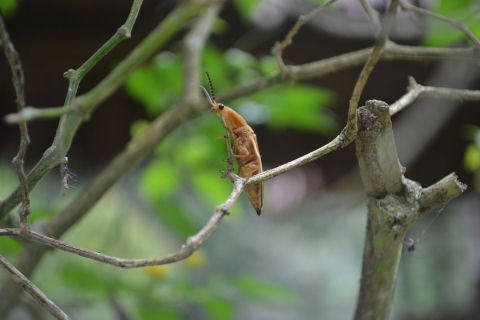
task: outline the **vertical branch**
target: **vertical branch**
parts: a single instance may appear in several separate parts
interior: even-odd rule
[[[295,24],[287,34],[284,40],[280,42],[276,42],[271,51],[271,53],[275,58],[279,67],[282,76],[286,76],[288,73],[287,68],[283,60],[282,55],[283,51],[292,43],[294,37],[298,32],[302,26],[308,22],[311,19],[318,13],[337,0],[328,0],[323,4],[318,6],[313,10],[309,13],[305,15],[301,15]]]
[[[25,83],[23,70],[19,55],[9,37],[2,15],[0,14],[0,43],[7,59],[12,73],[12,82],[15,90],[17,107],[19,114],[25,106]],[[27,225],[27,217],[30,212],[30,203],[27,179],[24,169],[24,159],[30,140],[26,121],[19,121],[20,139],[20,144],[18,152],[12,160],[17,172],[22,195],[22,205],[19,211],[22,225]]]
[[[0,254],[0,263],[10,275],[14,282],[20,286],[28,293],[39,303],[49,311],[55,318],[65,320],[70,320],[70,317],[66,314],[52,301],[37,287],[26,277],[7,260]]]
[[[405,178],[398,159],[391,123],[389,107],[386,103],[375,100],[369,100],[366,105],[358,110],[358,134],[356,140],[356,153],[359,163],[361,177],[367,191],[368,203],[367,227],[364,248],[360,288],[354,319],[359,320],[367,320],[371,319],[384,320],[389,318],[394,295],[396,279],[401,256],[402,242],[405,234],[413,222],[420,217],[443,206],[449,201],[458,196],[466,189],[453,173],[432,186],[424,189],[418,183]]]
[[[378,36],[376,45],[374,47],[361,72],[353,90],[353,92],[349,102],[348,116],[346,130],[345,134],[346,138],[346,145],[353,140],[358,130],[356,116],[357,118],[357,109],[360,98],[367,81],[370,75],[380,58],[387,41],[389,32],[393,23],[399,0],[392,0],[380,32]]]

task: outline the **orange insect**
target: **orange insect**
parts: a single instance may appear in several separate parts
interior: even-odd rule
[[[211,80],[208,73],[206,73],[210,85],[211,97],[205,88],[201,87],[209,100],[212,107],[211,111],[215,111],[218,116],[223,115],[228,129],[233,139],[235,157],[239,166],[239,173],[242,177],[247,178],[262,172],[262,165],[259,151],[257,138],[253,130],[247,123],[243,117],[232,109],[222,103],[216,101]],[[253,207],[259,216],[263,207],[263,181],[246,187],[246,191],[249,199]]]

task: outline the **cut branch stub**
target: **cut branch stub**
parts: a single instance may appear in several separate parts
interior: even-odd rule
[[[359,130],[356,141],[356,152],[359,164],[361,177],[367,191],[368,199],[368,207],[367,230],[363,257],[361,282],[355,315],[355,319],[388,319],[391,310],[399,262],[401,257],[402,241],[410,225],[418,218],[432,211],[442,208],[449,201],[461,194],[465,189],[465,185],[459,182],[455,174],[451,174],[428,188],[423,189],[420,184],[403,177],[403,169],[399,162],[394,140],[388,105],[382,101],[373,100],[367,101],[366,105],[358,110],[357,118]]]
[[[384,196],[387,194],[397,194],[401,192],[402,188],[402,168],[398,160],[389,112],[389,107],[385,102],[376,100],[371,100],[366,102],[366,106],[359,108],[358,113],[358,137],[356,141],[357,151],[357,156],[360,168],[361,177],[369,196],[376,198]]]

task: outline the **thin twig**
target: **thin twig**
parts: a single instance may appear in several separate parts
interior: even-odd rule
[[[195,23],[194,23],[185,37],[183,43],[182,57],[183,63],[183,82],[182,101],[186,103],[193,103],[195,108],[201,105],[200,100],[199,88],[200,84],[201,64],[200,62],[202,53],[211,30],[214,20],[218,15],[219,11],[223,5],[223,1],[219,1],[219,2],[208,7],[204,14],[199,17]]]
[[[0,236],[14,236],[19,237],[40,243],[47,246],[58,249],[100,262],[124,268],[137,268],[147,266],[169,264],[183,260],[190,256],[203,242],[207,240],[216,228],[224,215],[229,214],[231,208],[242,192],[245,184],[245,179],[236,176],[234,179],[234,187],[232,192],[225,202],[219,205],[215,210],[202,229],[195,234],[189,237],[176,253],[164,257],[141,259],[124,259],[77,247],[44,235],[37,232],[29,228],[20,228],[0,229]]]
[[[59,238],[85,215],[89,210],[107,191],[114,184],[127,172],[150,153],[153,147],[161,141],[184,120],[183,114],[189,114],[189,110],[193,111],[191,104],[184,101],[176,105],[153,121],[143,132],[131,140],[127,145],[95,178],[83,191],[78,194],[66,208],[44,226],[44,233],[53,238]],[[159,26],[144,42],[135,49],[135,55],[141,55],[143,62],[150,56],[143,51],[147,51],[153,54],[161,44],[168,40],[175,31],[183,28],[202,7],[181,7]],[[21,270],[26,270],[27,276],[33,272],[43,256],[48,251],[42,246],[37,245],[26,247],[19,259],[18,265]],[[0,318],[10,306],[14,305],[18,292],[10,283],[3,283],[4,288],[8,288],[8,296],[6,293],[0,296]],[[210,234],[206,230],[213,230],[212,227],[220,216],[220,211],[216,212],[210,219],[204,232],[197,233],[197,237],[192,238],[198,243],[198,239],[203,239]],[[128,60],[132,64],[129,69],[134,70],[135,61],[133,56],[129,56]],[[201,19],[209,19],[212,24],[216,17],[206,14]],[[203,38],[196,38],[196,41],[206,42],[207,33]],[[211,29],[207,26],[201,24],[203,28]],[[224,205],[232,205],[227,201]]]
[[[480,42],[478,38],[473,34],[467,26],[463,23],[458,22],[441,15],[437,14],[433,12],[413,5],[402,0],[400,0],[400,5],[403,9],[428,16],[447,23],[451,25],[455,28],[463,32],[474,44],[478,51],[480,48]]]
[[[119,27],[113,36],[109,39],[91,56],[76,70],[70,69],[63,74],[69,80],[69,84],[65,101],[64,106],[68,106],[72,103],[76,96],[77,91],[81,81],[86,74],[105,56],[122,41],[131,37],[131,32],[132,30],[142,4],[144,0],[133,0],[133,2],[128,16],[125,23]]]
[[[271,53],[275,58],[279,67],[281,75],[285,77],[288,73],[287,69],[282,57],[283,50],[291,44],[293,40],[293,37],[297,34],[301,27],[305,24],[318,13],[337,0],[329,0],[323,4],[318,6],[308,14],[300,16],[295,24],[287,34],[282,42],[277,41],[273,47]]]
[[[408,92],[395,102],[390,105],[390,114],[393,115],[402,110],[407,106],[417,99],[422,97],[426,97],[448,99],[455,99],[465,101],[480,101],[480,90],[472,90],[438,87],[424,86],[417,83],[413,77],[409,77],[409,81]]]
[[[18,113],[22,113],[25,105],[25,84],[23,68],[20,59],[19,55],[10,39],[3,17],[0,12],[0,36],[2,47],[9,64],[12,74],[12,82],[15,90],[17,109]],[[19,211],[20,218],[23,225],[27,225],[27,218],[30,212],[30,204],[28,183],[24,168],[24,161],[26,152],[30,142],[30,138],[26,121],[19,121],[20,139],[20,143],[18,152],[12,161],[16,169],[22,195],[22,205]]]
[[[375,34],[376,35],[380,32],[381,28],[381,25],[379,16],[377,12],[373,9],[368,1],[369,0],[360,0],[360,2],[365,11],[369,18],[372,24]]]
[[[289,75],[296,80],[306,80],[323,77],[338,71],[360,65],[366,61],[370,55],[374,47],[355,51],[316,61],[300,65],[291,65],[287,66]],[[385,46],[381,56],[381,60],[394,61],[400,60],[415,61],[427,61],[444,59],[467,60],[475,61],[475,53],[473,48],[433,48],[402,45],[389,41]],[[63,106],[47,108],[42,108],[26,107],[22,113],[17,113],[6,115],[5,120],[10,124],[16,123],[20,120],[32,121],[40,119],[59,117],[65,114],[74,113],[81,115],[86,115],[83,110],[84,106],[75,104],[67,107]],[[278,75],[260,78],[245,86],[234,89],[219,97],[224,101],[228,101],[260,91],[280,83],[284,81],[279,73]],[[77,102],[82,100],[82,96],[79,96]]]
[[[7,260],[0,254],[0,263],[10,275],[13,281],[23,288],[27,292],[39,303],[44,307],[57,319],[70,320],[70,317],[64,312],[52,301],[36,286],[16,268]]]
[[[393,23],[398,4],[398,0],[392,0],[389,7],[385,20],[377,39],[377,42],[365,64],[354,87],[352,95],[349,102],[348,116],[345,134],[346,144],[349,144],[355,137],[358,129],[357,126],[357,109],[360,98],[367,81],[370,75],[380,58],[382,52],[387,42],[388,36]]]
[[[204,9],[205,5],[194,2],[189,2],[184,5],[181,5],[164,20],[160,23],[158,27],[153,31],[95,87],[84,95],[78,97],[69,104],[77,105],[81,113],[67,113],[60,121],[53,143],[44,153],[40,160],[28,175],[28,186],[30,191],[40,181],[43,176],[53,168],[61,164],[67,152],[78,129],[84,120],[86,115],[90,114],[93,110],[116,90],[125,80],[130,74],[155,54],[159,47],[166,43],[174,34],[185,27],[191,19]],[[21,196],[21,191],[17,188],[4,202],[0,204],[0,219],[17,205]]]

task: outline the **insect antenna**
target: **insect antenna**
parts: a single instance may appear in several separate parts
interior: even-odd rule
[[[214,103],[216,103],[216,100],[213,88],[212,82],[211,80],[208,72],[206,72],[207,78],[209,83],[211,96]]]

